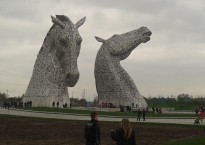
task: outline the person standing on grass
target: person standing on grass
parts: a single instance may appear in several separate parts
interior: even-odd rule
[[[142,112],[143,120],[144,121],[145,121],[146,111],[144,108]]]
[[[203,124],[203,122],[204,112],[205,111],[201,110],[199,115],[202,126]]]
[[[195,110],[196,116],[198,116],[199,110],[197,107]]]
[[[131,125],[128,119],[124,118],[125,119],[122,119],[121,123],[121,127],[118,129],[114,131],[115,130],[111,130],[110,134],[112,139],[115,141],[116,141],[116,145],[137,145],[136,142],[135,137],[135,133],[131,127]]]
[[[100,127],[98,123],[98,113],[96,112],[91,112],[90,117],[91,115],[91,121],[87,122],[85,126],[85,130],[84,135],[86,141],[86,145],[100,145]]]
[[[55,105],[55,102],[53,101],[52,106],[54,109]]]
[[[153,105],[152,110],[153,114],[155,114],[155,107]]]
[[[10,103],[7,103],[7,108],[9,111],[10,105]]]
[[[137,114],[137,121],[140,121],[141,115],[141,111],[142,110],[138,109]]]

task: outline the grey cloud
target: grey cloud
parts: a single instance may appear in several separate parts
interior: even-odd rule
[[[176,3],[175,1],[163,0],[154,1],[146,0],[143,1],[129,0],[129,2],[122,0],[111,0],[113,1],[107,0],[102,1],[100,0],[90,0],[89,2],[87,1],[77,0],[75,1],[77,5],[82,5],[80,4],[86,5],[92,7],[96,7],[108,9],[118,9],[122,11],[131,12],[142,13],[143,15],[146,14],[156,14],[160,12],[159,9],[161,10],[165,10],[167,6],[168,7],[173,7],[177,4]]]
[[[0,66],[8,70],[17,74],[24,74],[18,76],[25,76],[25,80],[29,81],[37,54],[43,42],[43,40],[52,24],[50,19],[50,15],[60,14],[64,14],[70,17],[73,22],[77,22],[83,16],[87,17],[85,24],[79,30],[83,40],[82,47],[78,62],[81,75],[79,82],[74,89],[69,88],[70,95],[72,91],[81,94],[82,89],[85,89],[92,94],[96,93],[94,75],[94,63],[97,52],[101,44],[94,39],[96,35],[105,39],[109,38],[116,33],[120,34],[146,25],[153,33],[151,37],[151,41],[138,47],[129,58],[122,62],[127,71],[132,77],[139,89],[143,95],[160,94],[168,94],[172,93],[177,94],[183,91],[190,93],[205,92],[204,87],[204,79],[203,75],[205,71],[204,66],[205,58],[204,48],[205,16],[204,12],[205,6],[205,2],[198,0],[194,1],[195,5],[190,4],[190,1],[182,0],[159,0],[153,1],[147,0],[141,1],[131,0],[127,1],[121,0],[91,0],[87,1],[83,0],[75,0],[71,1],[63,0],[37,0],[33,1],[23,0],[16,1],[6,0],[0,0],[0,41],[1,45],[0,50],[5,52],[0,54]]]

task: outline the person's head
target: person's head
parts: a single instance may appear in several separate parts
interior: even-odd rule
[[[90,115],[92,120],[98,120],[98,114],[95,110],[93,113],[92,111]]]
[[[121,125],[121,126],[124,132],[124,138],[128,139],[131,135],[132,131],[131,125],[128,119],[124,118],[123,120],[122,118]]]

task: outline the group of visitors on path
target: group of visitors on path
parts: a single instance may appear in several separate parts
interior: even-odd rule
[[[145,120],[146,110],[144,109],[140,110],[142,109],[138,109],[137,114],[137,121],[140,121],[141,117],[142,114],[143,120],[144,122]]]
[[[26,102],[20,101],[22,102],[2,102],[3,106],[2,107],[9,110],[11,108],[21,108],[26,107],[24,108],[28,107],[32,107],[32,101],[28,101]]]
[[[131,125],[128,119],[125,118],[121,120],[121,125],[118,129],[110,131],[110,136],[112,140],[116,142],[116,145],[137,145],[136,142],[135,137],[135,133],[131,126]],[[98,123],[98,113],[96,112],[91,112],[90,117],[91,115],[91,121],[87,122],[85,126],[85,134],[84,132],[85,137],[86,145],[101,145],[100,131],[100,127]]]

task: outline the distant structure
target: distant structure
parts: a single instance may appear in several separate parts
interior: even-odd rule
[[[151,31],[145,27],[140,28],[123,34],[117,35],[113,35],[110,39],[105,40],[96,36],[96,40],[103,43],[97,54],[95,62],[95,69],[94,71],[95,75],[96,87],[98,95],[100,105],[113,105],[119,107],[120,105],[141,108],[146,108],[147,104],[145,100],[141,95],[138,90],[134,82],[126,71],[122,67],[120,64],[120,61],[126,59],[130,54],[139,44],[144,43],[150,40]]]
[[[80,20],[74,25],[71,20],[65,15],[56,15],[56,17],[51,16],[53,24],[44,40],[43,44],[40,50],[35,63],[32,76],[25,94],[25,97],[23,98],[23,102],[32,101],[32,106],[35,107],[43,106],[46,107],[55,107],[58,103],[58,107],[69,106],[70,102],[67,87],[74,87],[78,81],[79,77],[79,73],[77,63],[77,59],[79,55],[81,46],[82,39],[79,34],[78,29],[85,21],[85,17]]]

